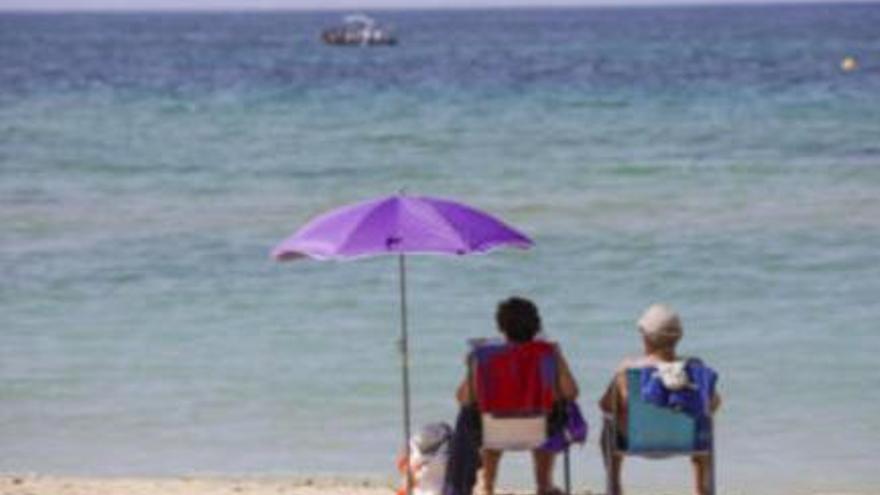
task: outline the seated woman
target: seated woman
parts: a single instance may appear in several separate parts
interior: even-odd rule
[[[627,369],[653,367],[663,367],[670,363],[680,362],[681,358],[676,353],[676,347],[683,334],[680,317],[667,306],[656,304],[649,307],[638,321],[638,328],[642,338],[643,355],[625,358],[620,364],[616,373],[599,403],[600,409],[609,416],[616,412],[614,420],[618,426],[617,430],[621,432],[627,423],[627,390],[625,374]],[[606,442],[602,441],[603,459],[609,459],[610,489],[608,495],[620,495],[622,491],[620,479],[623,457],[619,455],[612,456],[605,452]],[[702,495],[702,489],[709,474],[709,467],[705,457],[692,456],[694,471],[695,493]],[[710,413],[718,409],[721,402],[720,396],[713,391],[707,407]],[[602,434],[604,439],[610,433],[607,422]]]
[[[541,322],[537,307],[529,300],[517,297],[512,297],[499,303],[495,315],[497,327],[508,343],[525,343],[533,341],[541,330]],[[538,448],[533,450],[534,471],[538,495],[559,493],[558,489],[554,488],[552,481],[554,459],[555,453]],[[501,454],[500,450],[483,448],[480,453],[482,465],[481,482],[485,495],[493,495]],[[558,392],[562,399],[573,400],[577,397],[578,391],[576,383],[565,360],[557,350]],[[474,395],[474,387],[467,375],[462,381],[457,390],[457,399],[461,405],[474,403],[477,399]]]

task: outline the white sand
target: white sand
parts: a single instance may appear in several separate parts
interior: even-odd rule
[[[372,480],[295,478],[254,478],[200,477],[152,478],[107,478],[65,477],[30,475],[1,475],[0,480],[0,494],[5,495],[390,495],[395,493],[391,484]]]
[[[0,478],[0,495],[393,495],[396,491],[395,481],[388,480],[320,477],[253,477],[191,476],[159,478],[117,477],[74,477],[2,474]],[[530,492],[505,492],[497,495],[524,495]],[[575,495],[591,495],[587,492],[578,491]]]

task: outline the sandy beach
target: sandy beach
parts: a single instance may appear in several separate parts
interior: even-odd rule
[[[190,476],[161,478],[117,477],[74,477],[0,474],[0,495],[210,495],[388,495],[395,492],[392,482],[374,479],[342,478],[278,477],[234,477]],[[588,492],[577,491],[576,495],[592,495]],[[505,495],[515,495],[509,491]]]
[[[3,474],[0,478],[0,495],[231,495],[391,495],[395,493],[394,481],[374,478],[339,477],[264,477],[198,476],[160,477],[88,477]],[[874,491],[845,491],[808,489],[781,492],[794,495],[866,495]],[[502,488],[497,495],[530,495],[534,493],[526,490],[506,490]],[[575,487],[572,495],[598,495],[602,492]],[[747,493],[738,490],[722,490],[726,493],[737,495]],[[659,493],[690,493],[684,488],[674,492],[663,490]],[[628,493],[646,493],[640,489]]]
[[[0,495],[224,495],[390,495],[396,492],[395,481],[374,478],[338,477],[243,477],[217,476],[141,477],[87,477],[2,474],[0,478]],[[844,491],[812,489],[781,492],[800,495],[866,495],[874,492],[868,490]],[[502,488],[497,495],[529,495],[533,493],[526,490],[506,490]],[[571,495],[598,495],[602,492],[574,487]],[[740,490],[722,490],[726,493],[743,494]],[[688,493],[687,488],[673,493]],[[634,493],[645,493],[637,489]],[[662,493],[671,493],[663,489]]]
[[[115,478],[43,476],[35,475],[2,475],[0,479],[0,494],[5,495],[143,495],[152,494],[175,495],[229,495],[386,495],[394,492],[390,482],[355,478],[337,479],[328,478],[318,479],[305,477],[289,478],[241,477],[212,477],[208,476],[155,478],[121,477]]]

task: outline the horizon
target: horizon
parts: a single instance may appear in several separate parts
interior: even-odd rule
[[[838,6],[878,4],[880,0],[695,0],[562,0],[549,3],[542,3],[535,0],[412,0],[369,0],[360,2],[352,0],[264,0],[256,2],[245,2],[241,0],[183,0],[144,0],[140,1],[108,0],[0,0],[0,12],[20,12],[24,13],[119,12],[268,12],[272,11],[315,12],[389,10],[399,11],[440,10],[550,9],[631,8],[773,6],[820,5]]]

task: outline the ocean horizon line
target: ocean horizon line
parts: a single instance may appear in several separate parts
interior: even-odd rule
[[[15,14],[40,14],[55,15],[78,14],[218,14],[328,13],[341,12],[416,12],[421,13],[440,12],[551,11],[614,10],[651,10],[761,8],[831,7],[840,8],[862,6],[880,5],[880,0],[847,0],[843,2],[837,2],[826,0],[777,0],[768,2],[747,0],[724,0],[720,2],[713,2],[709,0],[674,0],[657,3],[646,0],[637,0],[631,3],[616,3],[610,1],[591,4],[565,3],[553,3],[544,5],[530,4],[509,4],[477,5],[457,4],[446,6],[436,5],[414,6],[396,5],[350,6],[316,6],[312,7],[278,6],[206,7],[153,8],[133,7],[84,7],[80,8],[30,7],[21,8],[0,6],[0,15]]]

